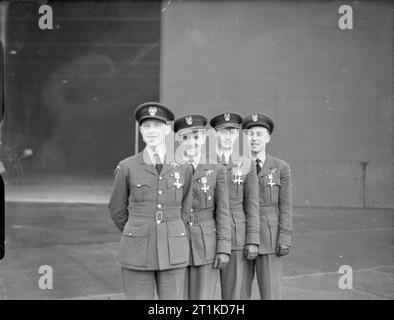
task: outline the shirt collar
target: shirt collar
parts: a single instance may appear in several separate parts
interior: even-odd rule
[[[200,162],[201,158],[201,151],[196,157],[192,158],[187,158],[184,154],[183,156],[184,160],[189,163],[190,163],[194,166],[195,170]]]
[[[231,154],[231,151],[227,151],[225,152],[216,148],[216,153],[218,157],[218,159],[222,159],[222,158],[224,154],[226,162],[228,165]]]
[[[155,164],[155,159],[154,155],[157,153],[159,156],[162,164],[163,162],[164,164],[166,153],[166,147],[164,146],[159,146],[154,150],[152,149],[147,147],[146,150],[149,155],[151,159],[153,164]]]
[[[257,159],[261,160],[261,166],[263,165],[266,159],[266,155],[265,151],[263,151],[259,153],[255,156],[252,156],[252,158],[255,162]]]

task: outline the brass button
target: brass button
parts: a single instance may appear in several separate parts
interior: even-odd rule
[[[190,210],[190,212],[193,212],[194,211],[192,207]]]
[[[162,190],[158,190],[158,194],[162,195],[161,194],[164,192]]]
[[[131,232],[127,234],[130,236],[133,234]]]
[[[159,176],[159,180],[162,180],[162,176]]]
[[[159,204],[158,203],[157,208],[162,208],[162,206],[163,205]]]

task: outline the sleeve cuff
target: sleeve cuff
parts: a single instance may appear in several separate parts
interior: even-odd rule
[[[291,236],[288,234],[280,233],[279,236],[278,240],[278,244],[285,245],[290,247],[291,245]]]
[[[216,253],[220,253],[229,254],[230,256],[231,252],[231,241],[225,240],[217,240]]]
[[[248,244],[259,245],[260,243],[260,237],[259,233],[255,232],[251,233],[249,233],[247,234],[245,243]]]

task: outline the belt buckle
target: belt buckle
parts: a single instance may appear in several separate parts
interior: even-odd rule
[[[192,212],[190,215],[189,213],[188,219],[188,223],[191,227],[193,225],[195,221],[194,222],[195,218],[194,220],[194,215]]]
[[[163,221],[163,215],[162,211],[157,211],[156,214],[156,223],[159,224]]]

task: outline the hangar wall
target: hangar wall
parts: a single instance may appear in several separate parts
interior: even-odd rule
[[[5,77],[6,112],[3,129],[3,143],[18,153],[27,148],[34,150],[33,156],[23,160],[23,165],[26,172],[74,174],[78,176],[85,174],[111,176],[118,161],[134,153],[135,127],[130,115],[139,103],[159,99],[161,2],[123,1],[47,1],[53,11],[53,29],[41,30],[38,26],[40,2],[34,1],[11,1],[8,6],[8,18],[6,26]]]
[[[178,1],[169,3],[163,1],[161,48],[160,96],[162,101],[172,106],[177,115],[199,111],[210,117],[219,112],[229,110],[239,111],[244,115],[258,111],[270,113],[276,122],[276,128],[269,146],[269,152],[289,162],[293,171],[295,205],[301,206],[394,208],[394,191],[393,75],[393,5],[389,2],[349,2],[353,9],[353,30],[341,30],[338,26],[338,9],[344,2],[326,1],[283,2],[259,1]]]

